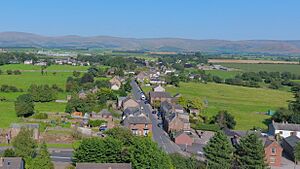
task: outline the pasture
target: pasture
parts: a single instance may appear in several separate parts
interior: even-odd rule
[[[252,88],[211,83],[206,84],[196,83],[180,83],[180,87],[176,88],[177,87],[170,86],[166,87],[167,92],[174,94],[178,93],[182,94],[185,98],[195,98],[208,101],[208,108],[205,109],[204,115],[211,117],[221,110],[226,110],[232,114],[237,122],[236,129],[241,130],[247,130],[251,129],[255,126],[265,129],[267,128],[266,124],[264,123],[266,119],[271,117],[258,112],[266,112],[270,109],[275,110],[280,107],[287,107],[288,103],[287,100],[292,100],[292,94],[288,92],[275,90]],[[144,90],[149,91],[151,87],[145,87]]]
[[[208,70],[204,71],[208,74],[209,74],[213,75],[218,76],[224,79],[230,78],[234,78],[236,75],[240,73],[241,72],[235,71],[229,71],[213,70]]]
[[[238,69],[245,72],[257,72],[261,71],[274,72],[290,72],[295,74],[300,75],[300,65],[294,64],[251,64],[233,63],[221,63],[221,65],[232,68]]]
[[[5,97],[7,101],[0,102],[0,118],[1,122],[0,124],[0,128],[4,128],[9,127],[10,123],[22,120],[16,117],[14,106],[14,102],[19,95],[25,94],[28,88],[32,84],[39,84],[37,85],[46,84],[50,85],[57,84],[60,88],[65,89],[65,85],[67,77],[72,76],[72,71],[85,71],[89,68],[86,66],[81,66],[59,65],[52,65],[47,68],[47,74],[42,75],[40,71],[41,71],[41,66],[28,65],[20,64],[12,64],[8,65],[0,66],[0,70],[4,71],[0,78],[0,86],[5,84],[6,85],[10,85],[15,86],[24,90],[24,92],[10,92],[8,93],[0,92],[0,96]],[[35,110],[38,112],[64,112],[66,103],[61,103],[49,102],[47,103],[35,103]],[[20,75],[7,75],[5,71],[9,69],[12,70],[19,70],[23,73]],[[58,99],[66,99],[67,93],[58,93]],[[57,74],[53,74],[54,71]]]

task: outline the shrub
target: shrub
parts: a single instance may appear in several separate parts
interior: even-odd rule
[[[46,113],[38,113],[34,115],[33,118],[38,119],[48,119],[48,114]]]

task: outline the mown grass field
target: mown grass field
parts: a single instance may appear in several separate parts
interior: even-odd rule
[[[179,93],[188,98],[197,98],[203,100],[208,100],[208,108],[206,109],[204,114],[209,117],[211,117],[221,110],[226,110],[230,112],[235,118],[237,122],[236,129],[241,130],[248,130],[254,127],[254,126],[259,127],[266,129],[267,125],[264,123],[266,119],[270,118],[270,116],[264,115],[257,112],[266,112],[270,109],[275,110],[280,107],[286,107],[288,104],[287,100],[292,100],[292,94],[288,92],[275,90],[251,88],[211,83],[206,84],[196,83],[180,83],[180,87],[177,88],[172,86],[166,88],[167,92],[171,92],[173,94]],[[144,90],[149,91],[151,87],[145,87]]]
[[[284,64],[249,64],[231,63],[221,63],[221,65],[228,67],[243,70],[241,71],[252,72],[264,71],[271,72],[289,72],[294,73],[300,75],[300,65]]]
[[[0,92],[0,96],[4,97],[8,100],[4,102],[0,102],[0,128],[4,128],[9,127],[10,123],[20,121],[20,119],[16,117],[14,106],[14,102],[19,95],[25,94],[28,88],[32,84],[46,84],[51,85],[55,84],[65,90],[65,85],[67,77],[72,76],[72,73],[74,70],[79,71],[85,71],[89,68],[85,66],[56,65],[53,65],[47,68],[47,70],[57,71],[55,75],[51,72],[46,73],[48,74],[42,75],[40,71],[42,67],[38,66],[19,64],[12,64],[8,65],[0,66],[0,69],[4,72],[0,77],[0,86],[5,84],[7,85],[11,85],[15,86],[24,90],[24,92],[20,92],[12,93],[14,92],[6,93]],[[66,103],[47,102],[49,103],[35,103],[35,110],[38,112],[64,112]],[[14,70],[21,70],[23,74],[19,75],[7,75],[5,71],[9,69]],[[57,99],[66,99],[67,93],[58,93]]]
[[[213,70],[208,70],[204,72],[208,73],[206,74],[210,74],[213,75],[218,76],[224,79],[231,78],[235,77],[235,76],[240,73],[242,72],[234,71],[229,71]]]

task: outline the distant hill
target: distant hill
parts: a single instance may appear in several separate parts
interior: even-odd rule
[[[273,40],[251,40],[237,41],[215,40],[198,40],[174,38],[150,38],[146,39],[124,38],[105,36],[81,37],[83,36],[62,36],[52,37],[20,32],[2,32],[0,35],[0,47],[32,47],[55,48],[105,48],[121,50],[139,50],[162,51],[196,51],[220,53],[254,53],[277,54],[300,54],[300,40],[289,41]]]

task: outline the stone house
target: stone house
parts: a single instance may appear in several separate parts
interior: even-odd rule
[[[118,76],[117,76],[113,77],[113,78],[109,80],[110,86],[112,90],[119,90],[120,89],[122,84],[122,79]]]
[[[165,88],[164,88],[160,85],[159,85],[153,88],[154,93],[155,92],[165,92]]]
[[[126,127],[131,130],[134,135],[142,136],[146,136],[150,133],[152,132],[152,125],[151,121],[143,112],[139,111],[132,114],[128,114],[130,115],[125,116],[124,121],[123,119],[122,124],[125,128]]]
[[[172,132],[180,131],[185,130],[183,131],[187,130],[190,130],[190,125],[189,120],[184,119],[179,117],[178,114],[179,113],[173,113],[167,117],[165,117],[165,119],[163,121],[164,130],[169,133]]]
[[[0,157],[0,169],[25,169],[25,166],[24,162],[21,157]]]
[[[178,131],[180,132],[175,132],[172,138],[172,139],[176,144],[181,145],[187,145],[191,146],[193,143],[193,139],[194,138],[190,137],[189,133],[182,131]]]
[[[130,107],[132,108],[137,107],[139,107],[139,104],[136,100],[129,97],[128,97],[122,101],[122,107],[124,111],[125,109]]]
[[[171,102],[172,100],[172,98],[170,94],[166,92],[156,92],[150,91],[152,92],[149,92],[150,103],[153,107],[156,101],[157,102],[160,104],[165,101],[167,101]]]
[[[291,136],[284,138],[283,139],[281,145],[285,154],[287,154],[287,155],[290,159],[290,160],[294,161],[295,157],[294,159],[294,154],[295,148],[297,144],[300,140],[300,138],[294,135],[291,135]]]

